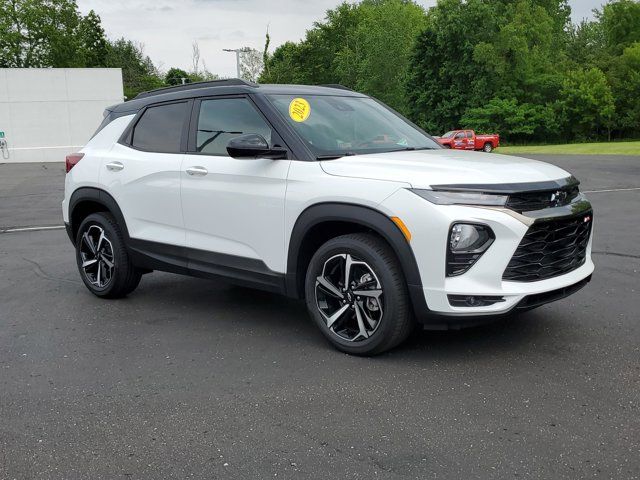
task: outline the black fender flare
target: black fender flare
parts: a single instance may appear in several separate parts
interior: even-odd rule
[[[300,266],[298,265],[300,250],[307,234],[313,227],[324,222],[341,222],[352,223],[376,232],[390,245],[398,257],[409,291],[412,303],[416,312],[428,310],[422,289],[422,284],[418,267],[412,248],[402,232],[394,222],[386,215],[379,211],[369,207],[353,204],[328,202],[313,205],[305,209],[299,216],[292,231],[288,248],[286,286],[288,295],[297,298],[303,298],[303,293],[300,289],[301,279],[299,278]]]
[[[69,213],[69,227],[68,232],[72,242],[75,244],[75,239],[73,233],[76,232],[79,226],[73,223],[73,213],[77,206],[84,202],[90,202],[100,204],[112,214],[122,229],[127,245],[129,244],[130,238],[125,219],[123,214],[115,199],[108,193],[101,189],[93,187],[80,187],[74,191],[70,198],[68,211]]]

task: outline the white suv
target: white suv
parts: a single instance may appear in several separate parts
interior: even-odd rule
[[[521,158],[444,149],[424,131],[371,97],[337,86],[319,87],[251,84],[240,80],[225,80],[168,88],[141,94],[136,99],[107,109],[102,126],[80,153],[68,156],[63,213],[68,232],[76,248],[79,272],[87,288],[97,296],[115,298],[132,293],[144,273],[159,270],[203,277],[223,277],[239,284],[305,299],[311,316],[324,334],[338,349],[355,354],[376,354],[403,342],[416,322],[429,329],[460,328],[565,297],[588,283],[594,268],[591,258],[592,206],[578,190],[578,180],[556,166]]]

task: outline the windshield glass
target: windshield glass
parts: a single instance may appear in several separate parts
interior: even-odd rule
[[[454,131],[450,131],[446,133],[440,138],[449,138],[453,136],[455,132]]]
[[[310,148],[317,158],[403,150],[426,149],[437,149],[441,148],[436,142],[419,130],[371,98],[359,97],[312,95],[299,96],[274,94],[269,96],[270,100]]]

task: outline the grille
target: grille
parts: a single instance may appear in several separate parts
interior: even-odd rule
[[[510,195],[505,206],[520,213],[528,211],[532,211],[567,205],[579,195],[579,189],[578,185],[572,185],[556,190],[552,190],[533,192],[523,192]]]
[[[592,212],[587,212],[567,219],[544,221],[533,224],[522,240],[512,258],[503,275],[504,280],[528,282],[547,279],[567,273],[583,265],[586,258],[586,250],[590,235],[592,223]]]

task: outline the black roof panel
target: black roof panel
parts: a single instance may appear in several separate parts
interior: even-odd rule
[[[255,94],[323,95],[366,97],[366,95],[350,90],[338,85],[324,86],[281,84],[256,84],[238,79],[229,79],[195,83],[164,88],[141,93],[132,100],[109,108],[117,112],[135,112],[150,104],[198,97],[218,95]]]

